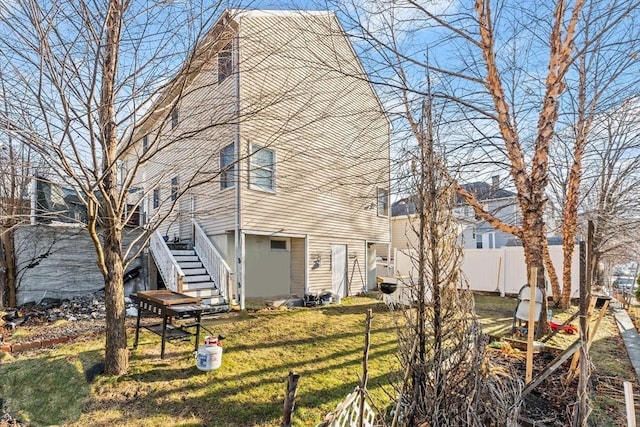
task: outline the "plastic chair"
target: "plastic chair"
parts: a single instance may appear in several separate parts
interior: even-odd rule
[[[520,290],[518,294],[518,303],[514,312],[512,330],[515,334],[516,328],[516,321],[518,321],[520,326],[523,320],[528,323],[529,317],[531,290],[529,285],[524,285]],[[534,319],[536,322],[540,320],[543,298],[542,290],[536,287],[535,292],[535,296]]]

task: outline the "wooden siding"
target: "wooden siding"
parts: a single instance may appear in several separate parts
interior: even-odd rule
[[[192,215],[191,208],[191,197],[195,199],[193,216],[209,235],[234,229],[235,188],[220,189],[220,150],[236,140],[235,114],[236,110],[236,76],[232,75],[218,85],[216,52],[210,52],[210,58],[190,84],[177,106],[179,119],[179,125],[172,129],[170,121],[160,121],[150,128],[147,123],[149,143],[149,158],[138,172],[136,186],[143,188],[151,222],[163,220],[159,228],[161,234],[174,238],[189,238],[187,224]],[[178,178],[180,191],[190,187],[175,204],[172,214],[167,214],[172,207],[171,195],[171,180],[174,176]],[[157,209],[153,209],[153,192],[156,188],[160,190],[161,206]],[[140,158],[141,150],[133,150],[127,163],[129,168]]]
[[[304,15],[244,16],[240,24],[240,77],[240,98],[243,111],[259,101],[262,108],[261,114],[247,119],[241,123],[241,148],[247,152],[250,144],[258,144],[276,150],[276,192],[257,191],[244,184],[241,202],[242,228],[255,230],[279,230],[283,233],[359,238],[374,241],[389,241],[388,217],[378,217],[376,207],[376,190],[378,186],[388,189],[389,167],[389,130],[387,121],[370,86],[359,78],[363,73],[348,43],[332,14]],[[248,160],[242,170],[251,168]]]
[[[306,269],[306,265],[305,261],[306,257],[305,249],[306,249],[305,238],[291,238],[291,293],[300,297],[304,295],[305,291]]]
[[[356,271],[349,293],[361,292],[366,285],[366,241],[389,242],[389,217],[377,215],[377,187],[389,189],[389,124],[371,87],[362,79],[363,71],[334,15],[329,13],[256,14],[249,12],[236,18],[239,31],[234,59],[239,75],[232,75],[218,85],[215,51],[190,84],[179,104],[180,125],[174,129],[165,121],[152,126],[145,124],[151,151],[160,149],[139,173],[151,219],[159,220],[168,213],[171,177],[177,176],[181,187],[195,174],[198,185],[183,196],[183,201],[195,197],[194,217],[221,250],[234,269],[233,234],[227,234],[227,244],[223,250],[220,236],[234,230],[236,218],[236,193],[240,194],[240,228],[246,231],[309,237],[309,252],[304,259],[303,239],[292,238],[291,287],[303,294],[306,271],[311,290],[331,289],[330,253],[332,244],[347,244],[350,256],[348,263],[350,282],[355,259],[362,273]],[[251,161],[247,156],[253,143],[275,150],[276,159],[276,192],[266,192],[252,189],[248,180]],[[220,149],[236,140],[236,129],[239,133],[240,162],[237,168],[238,187],[220,190],[219,175]],[[169,215],[158,229],[171,238],[181,237],[180,226],[191,213],[189,202],[183,203],[184,208]],[[153,211],[152,188],[160,188],[162,207]],[[322,265],[312,270],[314,251],[324,253]],[[252,273],[247,270],[247,295],[250,295]],[[237,128],[233,121],[236,109],[239,118]]]
[[[309,239],[309,252],[307,260],[307,266],[309,273],[309,289],[310,293],[315,293],[332,290],[332,278],[331,251],[332,245],[347,245],[347,273],[348,295],[355,295],[362,292],[366,289],[366,241],[355,239],[346,239],[338,237],[315,237]],[[318,267],[314,269],[314,264],[319,257],[320,263]]]

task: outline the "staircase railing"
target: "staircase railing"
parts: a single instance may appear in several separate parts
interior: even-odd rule
[[[183,289],[183,279],[185,275],[175,259],[165,241],[158,231],[156,230],[152,235],[150,240],[149,247],[166,288],[178,293],[182,293]]]
[[[232,295],[230,287],[232,271],[222,256],[209,239],[202,228],[192,218],[194,244],[194,248],[204,267],[213,280],[220,292],[225,298],[230,299]]]

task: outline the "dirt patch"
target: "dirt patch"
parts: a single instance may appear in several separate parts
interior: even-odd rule
[[[80,336],[92,335],[105,331],[105,315],[104,292],[97,292],[92,294],[68,300],[45,299],[37,304],[28,304],[13,310],[6,310],[0,317],[0,347],[5,351],[14,347],[20,348],[29,343],[41,343],[44,347],[59,341],[64,342],[66,338],[74,338]],[[132,323],[135,318],[131,317],[127,319]],[[129,301],[128,308],[134,305]]]

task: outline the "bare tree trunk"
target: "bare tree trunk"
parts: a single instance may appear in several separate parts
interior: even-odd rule
[[[545,278],[545,266],[543,254],[544,252],[544,242],[546,238],[544,231],[545,227],[541,216],[536,214],[530,215],[524,217],[524,236],[523,243],[525,259],[528,269],[537,269],[537,287],[541,289],[543,297],[541,315],[538,328],[536,332],[536,338],[549,331],[549,327],[547,322],[543,320],[547,311],[546,287]]]
[[[105,372],[114,375],[122,375],[128,371],[128,354],[125,324],[125,315],[122,249],[122,213],[117,207],[121,205],[118,200],[119,196],[116,164],[118,144],[114,104],[115,82],[118,59],[118,50],[124,6],[120,0],[110,0],[106,23],[106,32],[101,85],[101,107],[99,113],[99,120],[103,142],[103,181],[100,187],[103,199],[101,212],[98,208],[96,214],[104,215],[105,226],[102,256],[97,245],[98,255],[105,282],[106,334],[105,363]]]
[[[125,323],[126,312],[124,298],[123,273],[123,263],[120,256],[121,238],[121,232],[115,227],[107,227],[104,238],[105,264],[108,272],[105,278],[105,293],[106,325],[105,372],[115,375],[121,375],[127,372],[128,368],[129,355],[127,347],[127,341]]]
[[[562,289],[560,288],[557,274],[552,262],[547,239],[543,239],[543,254],[546,272],[549,277],[551,287],[553,294],[553,301],[556,306],[558,306],[561,300],[562,293]]]
[[[3,227],[3,232],[1,233],[2,251],[3,258],[2,263],[4,270],[4,284],[6,291],[7,305],[10,307],[15,307],[17,303],[17,278],[15,254],[15,244],[13,227],[10,225],[6,227]],[[2,308],[4,302],[2,298],[0,298],[0,308]]]

